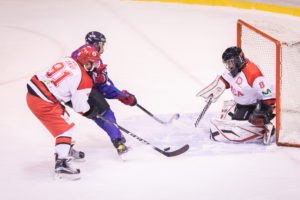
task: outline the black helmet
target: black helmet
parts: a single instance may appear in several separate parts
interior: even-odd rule
[[[99,52],[100,50],[103,46],[105,44],[106,40],[105,36],[101,33],[96,31],[92,31],[88,33],[87,34],[85,38],[87,44],[94,45],[97,49]]]
[[[238,47],[234,46],[226,49],[222,55],[222,58],[223,62],[228,70],[229,70],[232,76],[235,77],[243,68],[247,62],[244,57],[244,55],[242,49]]]

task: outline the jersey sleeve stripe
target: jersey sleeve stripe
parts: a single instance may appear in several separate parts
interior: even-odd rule
[[[248,64],[242,69],[243,73],[244,73],[249,85],[252,87],[253,87],[253,84],[256,79],[257,78],[261,76],[263,76],[263,75],[259,68],[255,64],[251,62],[247,59]]]
[[[230,88],[230,85],[221,75],[220,79],[223,83],[224,81],[224,83],[226,87],[226,89]]]
[[[60,144],[71,144],[72,140],[72,138],[70,137],[65,137],[61,136],[63,137],[57,137],[56,140],[55,144],[57,145]]]
[[[44,83],[43,83],[39,80],[38,79],[36,75],[34,76],[33,76],[30,82],[34,84],[34,85],[37,89],[33,88],[32,88],[36,93],[37,91],[38,88],[40,94],[41,94],[45,97],[52,102],[57,103],[58,101],[55,97],[48,89],[45,85]],[[39,96],[42,98],[40,95]],[[31,84],[30,85],[31,87]]]
[[[29,93],[44,100],[45,101],[46,101],[50,103],[54,103],[54,102],[49,100],[41,91],[32,81],[29,81],[28,84],[28,89],[29,87],[28,91]],[[34,93],[31,92],[34,91]]]

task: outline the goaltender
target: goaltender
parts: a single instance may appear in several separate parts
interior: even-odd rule
[[[229,101],[225,101],[219,118],[211,119],[210,132],[211,130],[210,138],[215,141],[230,142],[262,142],[265,144],[271,144],[271,137],[275,131],[274,125],[271,122],[275,115],[273,111],[275,107],[275,88],[263,74],[260,68],[246,57],[245,57],[241,48],[234,46],[226,49],[221,57],[226,68],[225,72],[212,83],[197,94],[208,101],[215,102],[223,93],[225,89],[230,89],[233,95],[234,100]]]

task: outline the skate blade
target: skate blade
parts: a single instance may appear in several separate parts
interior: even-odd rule
[[[55,173],[54,178],[55,180],[60,181],[66,180],[71,181],[79,180],[81,178],[80,175],[81,174],[71,174],[59,173]]]
[[[128,158],[129,153],[128,155],[129,151],[130,153],[131,147],[127,146],[127,151],[126,152],[119,154],[118,152],[118,155],[121,161],[125,162],[128,161],[129,156]]]

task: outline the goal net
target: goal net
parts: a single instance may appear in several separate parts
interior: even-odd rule
[[[276,87],[276,117],[275,121],[276,127],[276,141],[278,145],[295,146],[300,146],[300,65],[300,35],[293,32],[289,29],[280,25],[266,23],[259,21],[246,22],[242,20],[237,20],[237,46],[241,47],[244,52],[245,56],[259,66],[263,73]]]

